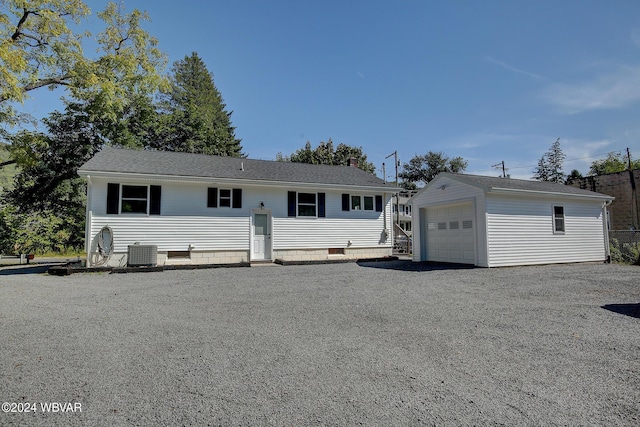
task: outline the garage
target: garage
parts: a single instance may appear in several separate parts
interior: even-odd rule
[[[430,261],[471,264],[475,264],[475,240],[473,206],[472,202],[454,204],[428,208],[424,209],[422,230],[425,231],[424,241],[426,245],[425,260]]]
[[[556,183],[449,173],[444,172],[439,174],[411,198],[413,229],[414,236],[419,236],[414,242],[412,259],[416,262],[428,261],[465,264],[487,267],[597,261],[607,260],[609,255],[607,220],[606,209],[614,198],[610,196]]]

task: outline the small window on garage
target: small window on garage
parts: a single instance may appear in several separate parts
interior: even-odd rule
[[[553,230],[554,234],[563,234],[565,231],[565,223],[564,206],[553,206]]]
[[[462,228],[465,229],[471,229],[472,227],[472,220],[466,220],[462,222]]]
[[[438,222],[438,230],[446,230],[447,228],[447,223],[445,222]]]
[[[457,229],[455,230],[459,229],[459,222],[457,221],[452,221],[450,222],[449,223],[449,228],[452,230]]]
[[[428,224],[428,230],[435,230],[436,228],[436,223],[430,222]]]

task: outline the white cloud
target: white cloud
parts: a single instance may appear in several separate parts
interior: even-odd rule
[[[565,113],[573,114],[591,110],[621,108],[640,101],[640,66],[633,67],[620,67],[617,71],[596,77],[589,81],[578,83],[562,83],[550,85],[542,95],[545,100]]]
[[[494,58],[490,56],[485,56],[485,60],[489,62],[500,66],[503,68],[513,72],[525,75],[531,77],[535,79],[539,79],[543,78],[540,75],[526,71],[511,65],[503,61]]]

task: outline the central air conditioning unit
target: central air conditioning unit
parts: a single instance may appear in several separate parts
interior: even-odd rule
[[[127,265],[132,267],[139,266],[155,266],[157,263],[157,245],[142,245],[137,244],[133,245],[128,245],[128,252]]]

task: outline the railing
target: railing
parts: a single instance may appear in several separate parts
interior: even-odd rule
[[[400,227],[396,224],[394,224],[394,244],[393,246],[394,252],[405,254],[412,254],[412,239],[410,235]]]

